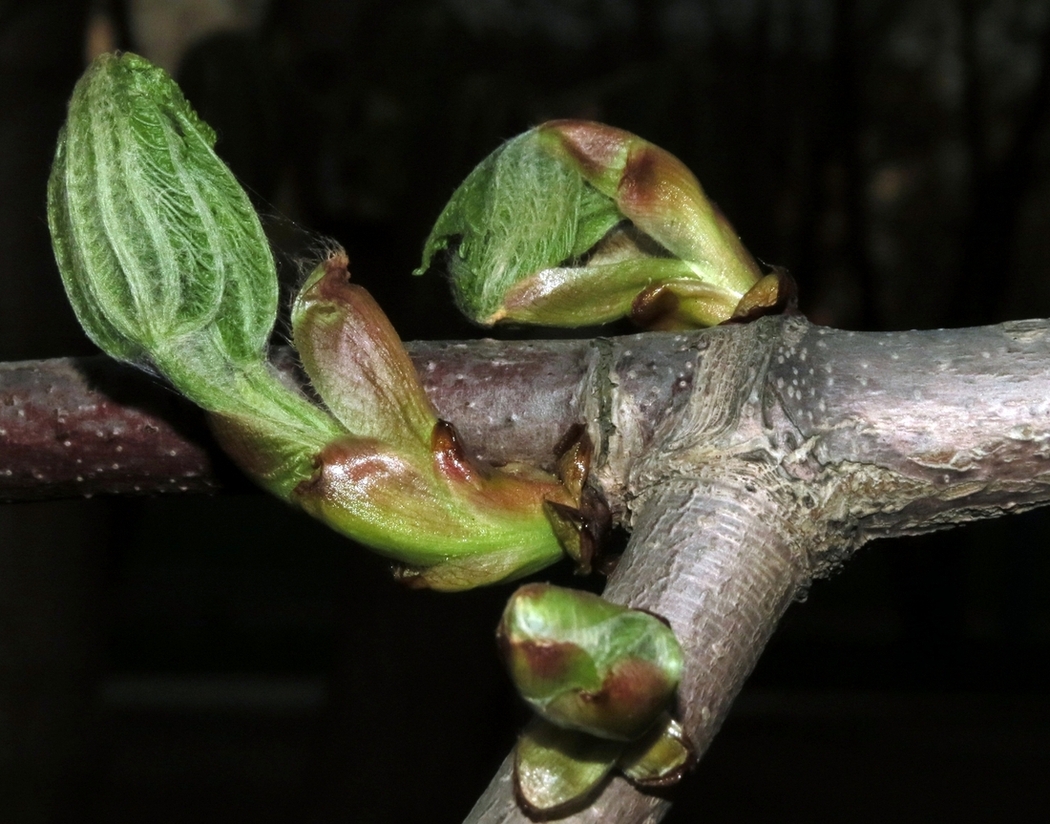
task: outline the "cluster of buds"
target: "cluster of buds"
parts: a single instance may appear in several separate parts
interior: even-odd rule
[[[55,255],[72,305],[87,334],[108,354],[158,372],[208,413],[221,444],[256,482],[345,534],[397,560],[401,577],[412,585],[451,590],[515,578],[553,563],[564,555],[563,541],[582,568],[588,566],[606,512],[586,484],[591,448],[582,430],[567,446],[556,476],[522,464],[495,468],[470,459],[451,423],[439,420],[395,331],[365,289],[349,283],[345,254],[336,250],[307,278],[292,309],[293,339],[320,405],[282,378],[268,360],[268,343],[277,313],[278,282],[267,240],[247,196],[214,151],[215,133],[197,117],[170,76],[139,56],[126,54],[98,57],[75,88],[49,182],[48,210]]]
[[[746,319],[785,309],[794,299],[794,285],[787,273],[778,269],[765,275],[689,169],[670,153],[626,131],[589,121],[550,121],[508,141],[486,158],[454,193],[427,240],[419,275],[441,262],[447,270],[459,308],[475,322],[488,326],[502,321],[560,326],[586,326],[628,317],[649,329],[687,329]]]
[[[582,426],[565,439],[554,474],[523,465],[488,466],[471,458],[452,424],[438,418],[396,333],[366,290],[350,282],[345,253],[336,250],[308,276],[291,309],[293,341],[318,402],[280,375],[268,359],[268,344],[277,315],[278,279],[269,246],[247,196],[213,150],[216,135],[195,114],[170,77],[135,54],[100,56],[77,85],[60,138],[48,190],[48,214],[55,254],[70,301],[86,333],[109,355],[157,372],[207,412],[222,446],[257,483],[345,534],[396,560],[400,577],[411,585],[449,590],[508,580],[539,570],[567,554],[589,571],[609,513],[587,482],[592,449]],[[783,272],[763,273],[686,167],[669,153],[626,132],[596,123],[555,120],[511,140],[482,162],[455,194],[425,244],[424,270],[443,254],[459,307],[477,323],[517,322],[580,327],[626,316],[649,328],[678,329],[747,319],[782,308],[794,298],[791,281]],[[506,664],[521,695],[538,713],[517,744],[515,772],[519,800],[532,814],[550,816],[583,804],[614,768],[645,788],[673,784],[695,760],[691,744],[670,711],[683,666],[683,652],[666,621],[589,594],[532,584],[514,593],[497,632]]]
[[[497,631],[499,647],[516,689],[538,715],[520,737],[515,756],[515,785],[520,804],[535,815],[558,815],[585,803],[614,768],[642,787],[662,787],[675,783],[695,761],[694,751],[680,725],[669,713],[685,660],[676,636],[664,620],[649,613],[616,605],[589,593],[542,584],[530,584],[519,588],[509,601]]]

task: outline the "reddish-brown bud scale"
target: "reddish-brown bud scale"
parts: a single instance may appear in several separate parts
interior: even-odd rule
[[[466,453],[455,427],[447,421],[439,419],[434,427],[431,442],[435,465],[438,471],[449,480],[466,483],[477,481],[483,474],[480,467],[472,461]]]
[[[539,128],[545,132],[549,131],[557,134],[566,153],[574,160],[585,177],[597,177],[606,173],[609,168],[619,165],[624,155],[625,147],[634,136],[630,133],[620,129],[599,123],[587,121],[565,119],[549,121]]]
[[[610,739],[626,741],[640,737],[667,706],[676,688],[683,664],[682,652],[671,630],[649,614],[610,604],[596,595],[534,583],[520,588],[508,603],[498,633],[505,661],[520,693],[542,717],[554,724]]]

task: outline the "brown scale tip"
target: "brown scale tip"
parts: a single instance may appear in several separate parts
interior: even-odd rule
[[[679,304],[679,298],[663,285],[658,284],[646,288],[633,299],[630,315],[631,321],[643,328],[659,330],[662,324],[673,319],[677,312]]]
[[[580,424],[574,424],[558,444],[556,451],[558,455],[557,474],[574,501],[580,501],[590,470],[591,459],[593,455],[593,445],[585,428]]]
[[[588,529],[595,543],[596,555],[605,545],[612,530],[612,518],[610,509],[604,497],[593,487],[584,487],[581,499],[580,511],[584,518]]]
[[[728,323],[746,323],[768,314],[791,313],[797,311],[797,285],[793,277],[783,268],[775,267],[772,272],[760,279],[739,301]]]
[[[350,287],[350,274],[348,268],[349,263],[347,254],[340,250],[331,254],[323,263],[324,273],[312,287],[318,298],[339,302],[345,301],[345,296]]]
[[[544,510],[560,543],[570,557],[577,563],[577,574],[589,574],[594,567],[611,530],[611,515],[608,505],[598,491],[587,485],[594,448],[585,426],[575,422],[555,446],[555,453],[558,457],[556,473],[577,506],[571,506],[551,501],[544,501]]]
[[[467,482],[479,476],[479,469],[466,453],[456,429],[450,422],[439,419],[434,427],[431,438],[431,447],[438,471],[450,479]]]
[[[595,540],[582,513],[576,508],[547,500],[543,504],[544,511],[560,544],[565,551],[576,563],[576,574],[589,574],[592,569],[592,563],[597,552]]]
[[[562,436],[554,447],[554,452],[555,456],[560,458],[584,437],[589,442],[584,424],[577,422],[571,425]]]

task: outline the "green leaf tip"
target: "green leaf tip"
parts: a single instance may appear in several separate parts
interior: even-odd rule
[[[459,187],[437,221],[425,245],[422,265],[415,274],[423,274],[439,252],[447,251],[451,285],[460,310],[475,322],[490,324],[500,318],[502,300],[509,289],[524,278],[582,255],[622,219],[608,199],[588,184],[575,170],[553,159],[533,130],[511,139],[481,162]]]
[[[277,314],[277,278],[268,243],[246,194],[214,151],[215,133],[199,119],[171,78],[161,69],[131,53],[102,55],[93,62],[75,88],[59,140],[48,188],[48,215],[57,262],[73,308],[89,336],[105,351],[118,359],[155,365],[177,349],[204,352],[238,363],[260,360]]]
[[[550,121],[506,142],[483,160],[453,195],[426,241],[419,273],[444,265],[458,306],[472,320],[486,326],[500,321],[561,326],[593,325],[627,317],[648,328],[675,329],[708,326],[742,317],[737,307],[763,276],[759,267],[690,171],[675,156],[628,132],[590,121]],[[778,311],[783,300],[766,287],[746,302],[749,318],[759,311]]]
[[[181,392],[225,423],[266,446],[270,457],[258,480],[273,491],[285,492],[310,465],[312,454],[340,430],[325,414],[278,379],[266,358],[268,339],[276,317],[278,292],[276,272],[269,246],[249,198],[214,151],[215,133],[198,118],[172,79],[161,69],[131,53],[97,57],[79,81],[70,100],[67,120],[60,134],[48,187],[48,217],[57,264],[71,304],[89,337],[111,356],[161,372]]]

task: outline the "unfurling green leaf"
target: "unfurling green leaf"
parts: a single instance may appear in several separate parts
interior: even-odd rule
[[[437,252],[447,249],[450,280],[459,308],[474,321],[489,324],[501,319],[504,296],[513,286],[536,273],[581,256],[621,220],[613,204],[570,167],[556,161],[530,131],[506,143],[480,163],[457,190],[438,219],[425,245],[422,273]]]
[[[59,140],[48,188],[48,215],[56,258],[71,303],[86,332],[108,355],[162,372],[189,398],[216,415],[247,419],[259,438],[270,440],[276,472],[267,485],[275,489],[288,488],[280,476],[307,470],[314,452],[339,431],[320,410],[281,383],[266,360],[266,345],[276,316],[277,278],[267,242],[247,196],[213,150],[214,132],[198,118],[168,74],[135,54],[98,57],[77,84]]]
[[[542,584],[530,584],[519,588],[509,601],[496,634],[515,688],[537,713],[555,725],[612,740],[631,741],[644,734],[669,705],[681,677],[684,657],[674,633],[664,622],[648,613],[613,604],[589,593]]]
[[[760,269],[689,170],[675,156],[627,132],[598,123],[566,120],[548,122],[505,143],[484,160],[457,190],[436,223],[426,243],[419,274],[443,261],[458,305],[468,317],[484,325],[505,321],[563,326],[598,325],[627,315],[650,328],[683,328],[714,325],[736,317],[739,303],[762,277]],[[751,298],[748,308],[768,311],[782,307],[784,296],[767,288]]]

